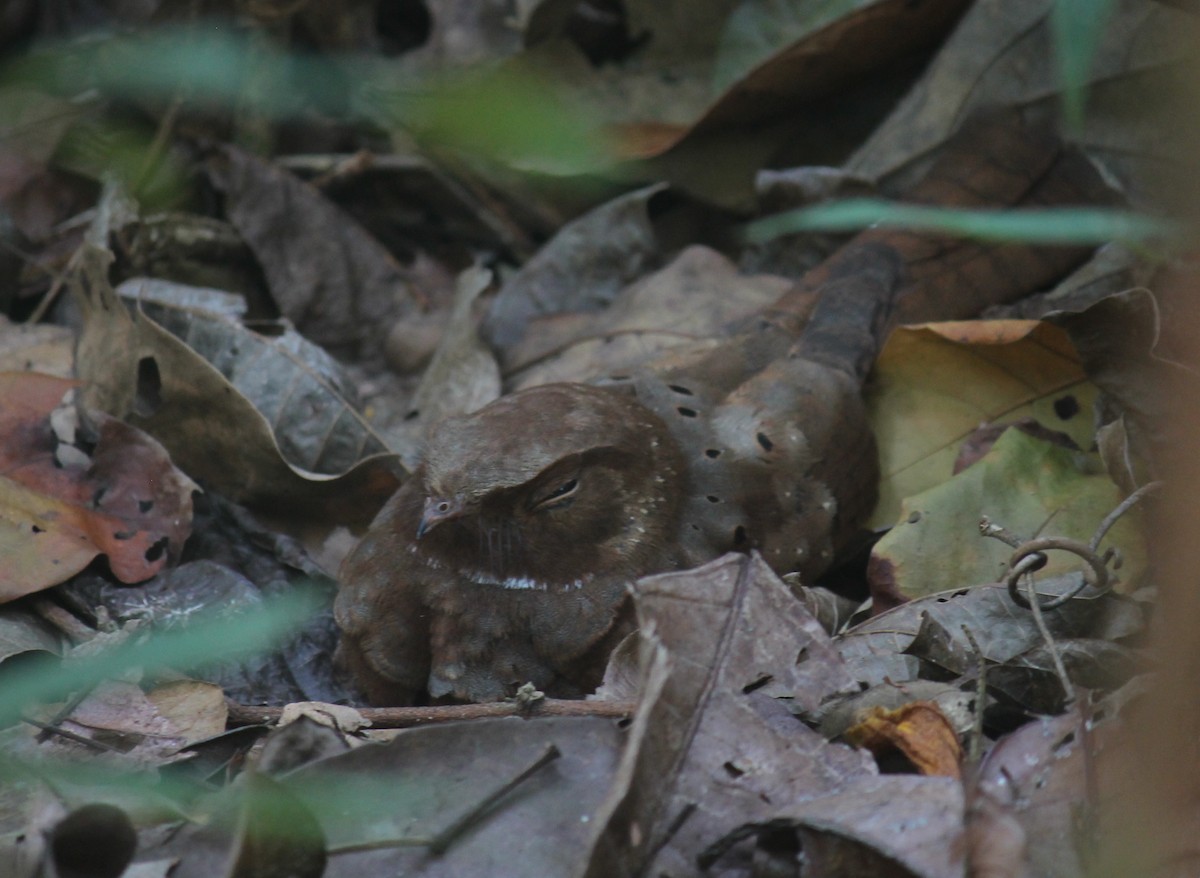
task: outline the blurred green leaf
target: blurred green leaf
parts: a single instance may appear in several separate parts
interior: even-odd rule
[[[875,226],[900,228],[994,241],[1030,241],[1049,244],[1074,244],[1101,243],[1116,239],[1130,241],[1173,236],[1180,230],[1172,223],[1131,212],[1093,208],[1059,208],[1003,210],[967,210],[894,203],[878,199],[850,199],[773,215],[747,224],[743,229],[743,238],[752,243],[762,243],[787,234],[806,231],[851,231]]]
[[[185,108],[236,108],[279,120],[309,109],[340,118],[357,115],[387,127],[413,129],[424,139],[523,168],[549,173],[576,173],[595,170],[612,162],[607,138],[586,108],[569,100],[549,78],[528,70],[494,69],[445,78],[396,77],[395,66],[355,56],[323,56],[287,52],[231,28],[212,25],[208,28],[161,30],[151,34],[48,46],[0,68],[0,86],[25,86],[63,94],[80,94],[91,87],[110,97],[147,102],[181,101]]]
[[[1069,132],[1082,131],[1089,73],[1113,6],[1112,0],[1056,0],[1051,17],[1051,24],[1062,92],[1063,112],[1066,127]]]
[[[595,171],[612,163],[614,152],[608,136],[585,106],[573,101],[551,81],[529,70],[498,69],[430,81],[418,92],[402,90],[377,91],[380,120],[389,127],[402,126],[416,131],[423,140],[501,161],[516,168],[551,174],[577,174]]]
[[[59,701],[72,692],[89,687],[105,679],[117,676],[131,668],[169,666],[177,669],[193,667],[215,661],[224,661],[236,655],[263,651],[295,629],[317,609],[317,597],[298,590],[294,595],[274,600],[260,611],[194,622],[186,628],[153,633],[148,639],[128,643],[78,662],[67,662],[61,665],[39,664],[12,670],[5,675],[4,685],[0,692],[0,728],[19,721],[24,710],[32,703]]]

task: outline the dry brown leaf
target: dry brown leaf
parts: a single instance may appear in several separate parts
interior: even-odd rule
[[[1109,296],[1147,285],[1154,274],[1154,266],[1150,261],[1120,242],[1110,242],[1098,248],[1094,256],[1046,293],[1032,295],[1006,306],[988,309],[983,316],[992,319],[1041,319],[1053,311],[1082,311]]]
[[[875,708],[868,717],[845,732],[846,739],[852,744],[868,749],[878,757],[894,750],[899,751],[915,766],[920,774],[960,778],[963,752],[954,727],[934,702],[912,702],[894,710]]]
[[[0,608],[0,663],[14,656],[33,654],[44,654],[43,656],[59,656],[63,647],[61,634],[46,621],[32,610],[20,604],[8,604]]]
[[[525,342],[512,352],[511,359],[518,371],[509,378],[516,389],[557,381],[586,381],[600,376],[630,373],[673,348],[685,346],[690,353],[709,349],[720,341],[728,324],[753,315],[778,299],[791,285],[788,280],[771,275],[742,276],[728,259],[707,247],[694,245],[683,250],[668,266],[626,287],[602,314],[581,315],[569,323],[565,320],[533,322]]]
[[[526,334],[529,322],[536,317],[572,311],[597,310],[608,305],[626,284],[648,271],[661,248],[650,215],[651,201],[666,189],[660,184],[630,192],[599,206],[563,226],[519,271],[505,282],[491,304],[484,330],[489,340],[500,351],[506,368],[511,364],[506,352]]]
[[[973,5],[917,84],[847,163],[847,169],[901,190],[918,175],[928,156],[975,110],[996,106],[1020,106],[1035,112],[1054,112],[1060,85],[1050,21],[1054,0],[984,0]],[[1198,19],[1160,3],[1124,2],[1112,4],[1098,49],[1090,60],[1086,125],[1077,139],[1121,176],[1132,194],[1141,194],[1156,178],[1170,179],[1172,175],[1160,173],[1162,160],[1187,153],[1187,144],[1178,142],[1183,130],[1171,112],[1130,112],[1130,107],[1162,105],[1195,40]]]
[[[759,557],[728,555],[698,569],[644,578],[637,585],[637,600],[644,631],[651,624],[666,651],[661,659],[653,643],[643,644],[644,687],[630,742],[612,792],[600,816],[604,824],[590,858],[588,875],[636,874],[643,869],[677,875],[697,874],[695,855],[743,822],[775,818],[789,804],[834,793],[860,778],[874,776],[873,763],[841,745],[832,745],[797,720],[776,696],[785,695],[802,708],[814,709],[826,696],[854,688],[833,655],[823,630]]]
[[[355,878],[368,874],[488,876],[507,873],[554,876],[574,874],[579,868],[581,851],[595,828],[594,814],[611,780],[625,734],[615,721],[593,717],[531,719],[487,719],[400,731],[388,744],[366,745],[290,772],[284,786],[314,810],[332,846],[362,845],[362,849],[345,851],[330,860],[327,878]],[[430,855],[427,845],[413,845],[412,839],[430,839],[538,759],[551,744],[562,754],[490,809],[439,856]]]
[[[107,744],[114,749],[105,756],[125,768],[159,766],[189,758],[178,751],[189,742],[187,737],[173,721],[159,712],[156,706],[135,683],[108,680],[96,685],[67,717],[56,723],[77,736]],[[78,754],[79,743],[51,735],[39,748],[49,756]],[[47,706],[43,721],[53,721]]]
[[[158,712],[188,744],[215,736],[225,731],[228,710],[223,690],[219,686],[198,680],[180,680],[158,685],[146,693],[146,698]]]
[[[1043,643],[1042,636],[1028,611],[1015,606],[1003,584],[989,584],[935,594],[913,600],[877,615],[834,639],[850,673],[861,685],[875,686],[889,681],[899,685],[918,678],[923,658],[953,669],[955,674],[968,672],[977,666],[978,654],[963,631],[969,628],[984,658],[991,664],[1005,663]],[[1130,636],[1143,628],[1141,613],[1124,600],[1111,595],[1107,597],[1076,599],[1044,613],[1045,625],[1057,642],[1069,638],[1107,637],[1113,639]],[[1060,595],[1077,586],[1077,577],[1058,577],[1038,581],[1039,595]],[[932,622],[942,633],[946,642],[932,644],[938,651],[928,648],[917,656],[913,643]]]
[[[496,399],[501,391],[500,370],[492,351],[480,341],[476,332],[474,305],[479,296],[492,284],[491,270],[475,267],[464,270],[459,277],[451,316],[437,349],[412,398],[408,415],[403,421],[403,431],[394,431],[391,444],[410,469],[417,467],[424,438],[430,428],[448,416],[470,413]]]
[[[209,163],[207,172],[214,185],[224,193],[226,213],[261,263],[272,296],[283,313],[312,341],[330,350],[369,356],[380,352],[388,329],[396,319],[416,309],[402,266],[359,224],[309,184],[251,154],[226,145]]]
[[[797,106],[832,95],[894,60],[933,44],[951,27],[967,4],[961,0],[944,0],[916,5],[894,0],[867,0],[844,12],[832,21],[821,20],[820,15],[810,15],[816,26],[739,76],[690,124],[670,132],[662,131],[653,139],[641,138],[643,146],[640,157],[660,154],[677,146],[682,140],[719,130],[763,124],[795,110]],[[683,32],[693,32],[690,18]]]

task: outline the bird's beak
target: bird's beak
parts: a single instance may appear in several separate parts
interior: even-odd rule
[[[449,498],[433,496],[426,499],[421,519],[418,525],[416,536],[418,540],[442,522],[460,517],[464,514],[465,504],[462,498],[458,496]]]

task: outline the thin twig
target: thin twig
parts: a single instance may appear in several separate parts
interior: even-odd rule
[[[443,854],[458,837],[478,821],[486,811],[502,798],[546,765],[560,757],[561,753],[554,744],[549,744],[536,760],[516,776],[499,787],[464,814],[435,836],[430,845],[430,851],[435,854]]]
[[[384,839],[375,839],[366,841],[329,845],[326,850],[327,854],[331,856],[349,853],[407,847],[425,847],[431,845],[433,841],[431,837],[414,836],[407,837]]]
[[[48,598],[40,597],[33,602],[33,608],[40,617],[52,625],[75,645],[90,641],[96,636],[98,631],[85,623],[68,610]]]
[[[1097,550],[1100,543],[1111,528],[1130,508],[1161,487],[1163,483],[1159,480],[1142,486],[1133,492],[1127,497],[1104,518],[1094,534],[1089,544],[1093,551]]]
[[[417,836],[408,836],[386,839],[376,839],[329,846],[326,852],[332,855],[375,850],[410,847],[428,847],[433,854],[444,854],[459,836],[477,822],[482,815],[497,802],[543,767],[562,755],[554,744],[549,744],[536,760],[517,775],[507,781],[471,808],[447,827],[433,837]]]
[[[1012,532],[1001,525],[992,522],[990,518],[986,515],[981,517],[978,525],[981,536],[997,539],[1003,542],[1013,548],[1017,548],[1023,541]]]
[[[1074,702],[1076,697],[1073,685],[1068,676],[1055,642],[1046,624],[1036,590],[1036,584],[1032,575],[1026,575],[1026,585],[1029,595],[1029,607],[1036,625],[1050,654],[1055,671],[1063,688],[1066,699],[1068,705]]]
[[[40,743],[46,741],[52,733],[59,732],[58,724],[71,715],[74,711],[91,692],[92,688],[85,688],[73,692],[67,699],[55,712],[51,718],[47,727],[43,728],[36,739]],[[29,721],[33,726],[38,724]]]
[[[1104,562],[1089,545],[1077,540],[1061,537],[1042,537],[1023,543],[1014,553],[1009,562],[1009,571],[1005,578],[1010,597],[1018,606],[1028,609],[1025,596],[1019,591],[1017,584],[1021,576],[1042,565],[1045,551],[1058,550],[1070,552],[1084,561],[1090,574],[1086,572],[1078,586],[1039,605],[1042,610],[1051,610],[1063,605],[1072,599],[1088,585],[1103,594],[1110,586],[1110,574]]]
[[[119,749],[110,745],[86,737],[56,725],[44,722],[23,716],[22,721],[39,729],[46,735],[56,735],[72,741],[99,752],[122,753]]]
[[[76,249],[68,261],[67,265],[63,271],[54,274],[54,278],[51,285],[34,310],[26,320],[26,324],[35,324],[40,322],[53,304],[72,273],[77,271],[81,259],[82,247]]]
[[[976,685],[976,700],[972,727],[968,745],[968,758],[970,762],[977,763],[982,755],[983,728],[984,712],[986,704],[986,658],[972,630],[966,625],[961,625],[964,634],[978,658],[978,673]]]
[[[491,717],[524,716],[544,717],[557,716],[594,716],[621,719],[632,716],[638,706],[635,700],[605,701],[585,701],[561,699],[545,699],[537,702],[531,709],[513,702],[416,707],[360,708],[359,712],[374,728],[385,729],[407,728],[456,721],[472,720]],[[228,701],[228,720],[231,725],[252,725],[277,722],[284,711],[282,707],[244,705]]]

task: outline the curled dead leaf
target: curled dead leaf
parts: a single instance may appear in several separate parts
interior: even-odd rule
[[[84,309],[85,323],[77,349],[77,370],[85,383],[81,393],[88,408],[120,417],[156,436],[185,471],[231,498],[250,504],[269,504],[299,515],[315,509],[332,521],[365,523],[397,486],[399,466],[392,455],[381,453],[382,445],[317,370],[292,353],[248,332],[218,337],[210,352],[215,363],[139,310],[130,313],[110,285],[105,274],[112,257],[107,249],[88,243],[81,258],[82,270],[72,285]],[[316,467],[325,459],[334,471],[322,474],[287,460],[273,428],[273,421],[216,366],[221,361],[252,386],[271,377],[246,367],[245,357],[273,355],[280,365],[274,381],[278,389],[267,394],[279,425],[299,425],[304,432],[295,445],[305,449],[304,463]],[[196,330],[211,336],[212,322],[221,318],[192,315],[180,331]],[[300,397],[301,410],[286,415],[291,398],[289,381],[307,389]],[[359,424],[355,430],[337,430],[348,421]],[[243,353],[238,345],[253,343],[254,350]],[[314,446],[303,437],[318,439]]]
[[[846,731],[845,736],[851,743],[869,750],[878,757],[896,750],[907,758],[921,774],[959,778],[963,751],[953,726],[935,702],[912,702],[894,710],[875,707],[866,718]]]

